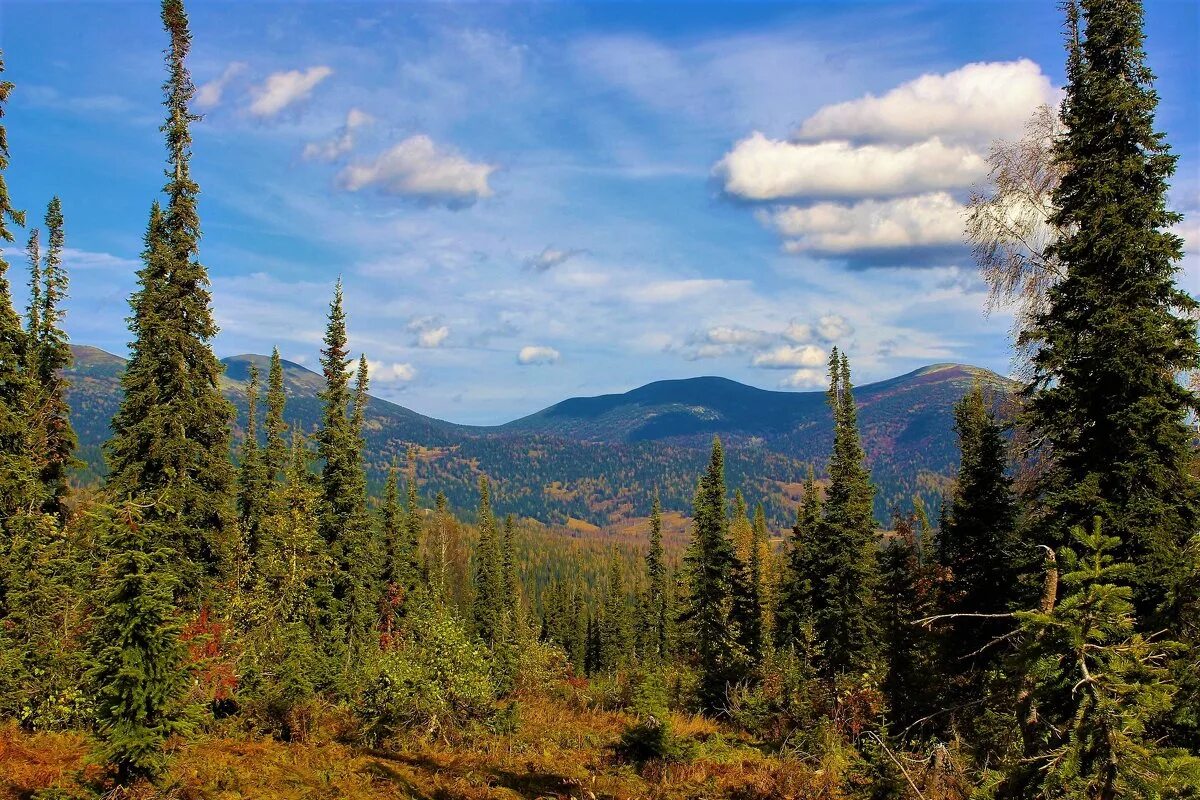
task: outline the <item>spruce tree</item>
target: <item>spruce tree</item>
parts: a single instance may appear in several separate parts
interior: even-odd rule
[[[517,573],[516,552],[516,537],[515,520],[512,514],[507,514],[505,519],[501,541],[501,610],[511,624],[515,619],[519,603],[519,589]]]
[[[260,527],[263,517],[268,513],[269,489],[263,457],[258,440],[258,425],[259,374],[256,364],[249,365],[249,375],[246,392],[248,409],[247,422],[242,444],[238,476],[238,506],[243,529],[247,538],[248,555],[252,558],[256,556],[260,547]]]
[[[40,476],[47,495],[43,509],[61,519],[65,518],[69,471],[80,463],[74,457],[77,439],[70,420],[70,409],[66,397],[68,382],[60,373],[72,365],[72,356],[67,335],[60,326],[64,315],[61,305],[67,294],[68,278],[62,259],[65,244],[64,221],[59,198],[53,197],[48,206],[44,220],[47,232],[47,248],[40,272],[42,287],[31,302],[30,324],[37,323],[30,335],[30,359],[32,366],[32,379],[38,388],[38,406],[36,417],[41,431],[37,441],[42,454]],[[32,308],[35,301],[40,306],[35,315]]]
[[[779,592],[779,604],[777,614],[778,643],[782,646],[797,648],[809,639],[813,622],[813,591],[820,578],[818,570],[821,543],[818,539],[821,522],[821,501],[815,480],[814,471],[810,464],[804,486],[803,497],[788,544],[787,565]]]
[[[400,504],[397,468],[394,464],[389,470],[378,515],[378,525],[383,561],[382,581],[385,587],[404,587],[408,580],[408,570],[409,556],[406,546],[407,542],[403,509]]]
[[[660,496],[656,488],[649,518],[650,529],[649,546],[646,557],[646,568],[648,581],[647,596],[647,605],[649,613],[651,656],[657,660],[665,659],[668,655],[668,618],[669,612],[667,598],[667,570],[663,540]]]
[[[823,516],[818,531],[819,544],[812,594],[812,614],[814,633],[823,650],[820,671],[825,678],[845,673],[861,674],[871,672],[876,663],[877,637],[874,622],[873,595],[877,577],[875,523],[873,516],[873,491],[857,426],[857,413],[851,387],[848,360],[834,348],[830,358],[830,389],[827,397],[835,419],[834,446],[828,469],[830,482],[823,505]]]
[[[268,376],[267,407],[265,422],[266,441],[265,462],[268,481],[273,484],[281,480],[288,465],[288,449],[285,439],[288,427],[284,419],[286,400],[282,363],[277,346],[272,351]]]
[[[619,552],[613,547],[609,561],[608,576],[599,628],[600,649],[598,669],[611,671],[616,670],[627,664],[632,647],[632,629],[622,566]]]
[[[945,614],[999,614],[1011,610],[1021,598],[1019,577],[1022,554],[1016,538],[1017,510],[1010,479],[1006,474],[1006,443],[985,399],[982,389],[977,383],[955,408],[955,427],[960,443],[961,460],[956,487],[938,537],[938,562],[945,572],[939,597],[940,611]],[[981,672],[997,662],[1003,650],[989,644],[1011,627],[1003,618],[965,617],[948,619],[943,640],[943,670],[965,694],[976,695],[980,690]]]
[[[41,298],[42,288],[40,228],[32,228],[27,239],[26,254],[30,273],[28,283],[29,298],[27,304],[25,332],[30,342],[36,342],[41,329],[40,316],[42,302]],[[28,347],[28,354],[32,363],[36,348]]]
[[[744,677],[746,657],[739,645],[740,632],[732,619],[733,593],[733,575],[737,561],[732,543],[729,539],[723,450],[719,438],[714,438],[709,464],[698,485],[695,497],[692,541],[685,557],[690,591],[681,621],[688,623],[699,674],[698,699],[703,710],[716,711],[724,708],[728,688]]]
[[[435,497],[434,522],[427,554],[426,567],[430,586],[434,597],[444,601],[448,595],[449,561],[448,557],[449,543],[449,520],[448,501],[444,492],[439,491]]]
[[[754,530],[741,489],[735,491],[733,516],[730,525],[730,536],[734,546],[734,562],[730,572],[731,590],[731,621],[737,631],[739,649],[750,664],[758,664],[762,655],[762,605],[760,591],[761,561],[754,535]]]
[[[1155,130],[1156,93],[1144,50],[1143,7],[1137,0],[1074,0],[1068,4],[1069,49],[1066,95],[1060,112],[1067,132],[1055,145],[1054,158],[1064,173],[1053,196],[1058,237],[1048,253],[1062,265],[1066,277],[1049,289],[1046,308],[1022,342],[1034,348],[1032,379],[1026,389],[1032,426],[1048,451],[1050,464],[1036,487],[1042,541],[1054,546],[1068,543],[1070,530],[1100,514],[1109,534],[1120,541],[1115,557],[1134,566],[1134,599],[1145,630],[1178,624],[1178,611],[1169,600],[1188,575],[1179,554],[1200,524],[1200,484],[1190,472],[1188,413],[1197,410],[1197,401],[1176,378],[1200,364],[1195,298],[1177,285],[1183,242],[1171,229],[1182,217],[1167,208],[1167,191],[1177,163],[1162,134]]]
[[[765,653],[773,649],[775,625],[775,611],[777,603],[778,583],[776,558],[771,546],[764,505],[760,502],[756,505],[752,525],[754,549],[751,565],[751,572],[754,577],[758,593],[761,616],[760,624],[762,644]]]
[[[406,577],[408,588],[415,587],[420,576],[420,561],[419,556],[422,538],[423,516],[416,477],[416,461],[414,456],[410,456],[410,463],[407,483],[406,504],[404,519],[404,550]]]
[[[92,683],[101,745],[100,756],[115,769],[117,783],[126,786],[138,778],[157,778],[166,768],[164,745],[169,736],[190,730],[190,718],[183,700],[188,678],[182,666],[184,653],[172,600],[174,577],[169,567],[177,554],[158,544],[167,538],[150,518],[142,518],[140,506],[130,503],[118,508],[102,510],[104,528],[103,555],[94,626],[95,663],[88,677]]]
[[[230,456],[230,426],[234,407],[220,394],[219,379],[223,369],[209,345],[217,330],[211,313],[208,274],[197,258],[200,235],[196,201],[199,190],[190,173],[191,137],[188,125],[197,118],[188,108],[195,90],[184,63],[192,41],[181,0],[163,0],[162,19],[170,39],[165,58],[169,76],[164,85],[167,118],[163,126],[168,152],[166,209],[152,208],[138,290],[132,295],[130,324],[134,339],[122,381],[123,400],[112,422],[113,434],[106,447],[109,469],[107,492],[116,500],[134,497],[154,498],[155,507],[149,514],[177,554],[175,567],[181,578],[177,591],[188,606],[200,605],[215,580],[226,574],[231,564],[235,478]]]
[[[1133,593],[1128,581],[1137,574],[1130,564],[1115,560],[1122,547],[1121,539],[1103,534],[1098,516],[1090,530],[1075,528],[1072,537],[1080,555],[1070,548],[1062,549],[1061,601],[1052,609],[1017,613],[1023,640],[1012,667],[1030,684],[1021,705],[1025,750],[1022,757],[1008,768],[996,794],[1002,798],[1144,798],[1191,797],[1200,783],[1200,758],[1163,744],[1152,723],[1169,709],[1176,689],[1163,665],[1165,655],[1175,644],[1148,638],[1135,631]]]
[[[933,712],[937,685],[935,640],[928,628],[915,623],[935,613],[935,566],[922,563],[913,517],[894,516],[894,532],[880,552],[880,577],[877,595],[880,618],[882,654],[886,670],[882,686],[891,708],[891,717],[901,729]]]
[[[503,582],[500,543],[490,502],[490,485],[486,476],[480,476],[479,483],[478,531],[479,536],[475,554],[473,617],[477,634],[485,643],[494,644],[499,640],[502,622],[500,612],[502,602]]]
[[[13,303],[7,276],[8,264],[3,255],[2,244],[15,241],[9,225],[24,226],[25,214],[12,206],[4,176],[9,163],[9,152],[3,119],[4,109],[13,86],[12,82],[0,79],[0,533],[14,514],[32,512],[41,502],[41,487],[30,453],[29,407],[31,388],[27,367],[27,337]],[[4,69],[3,57],[0,52],[0,77]]]

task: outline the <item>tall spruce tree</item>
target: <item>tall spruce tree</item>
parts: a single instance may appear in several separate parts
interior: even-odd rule
[[[189,607],[199,604],[229,567],[234,533],[233,468],[230,458],[230,427],[234,408],[222,395],[218,383],[223,368],[209,346],[217,331],[210,308],[207,271],[197,259],[200,234],[196,200],[199,190],[190,173],[191,139],[189,124],[198,118],[188,108],[195,90],[184,63],[192,42],[182,0],[162,0],[162,19],[170,40],[165,57],[168,75],[164,88],[167,117],[162,129],[166,138],[168,161],[165,210],[152,209],[138,289],[131,299],[132,350],[122,380],[123,400],[112,422],[113,435],[106,446],[109,470],[107,492],[115,499],[151,497],[155,507],[149,513],[176,552],[180,596]]]
[[[894,533],[883,546],[880,555],[880,578],[877,593],[883,661],[887,669],[882,685],[891,710],[891,717],[902,729],[935,711],[937,681],[935,640],[929,629],[915,623],[935,613],[935,565],[922,563],[914,517],[894,516]]]
[[[385,587],[403,587],[407,584],[409,555],[407,551],[404,518],[399,496],[398,470],[394,464],[389,470],[378,514],[379,537],[383,559],[382,581]]]
[[[961,459],[957,483],[938,536],[938,561],[945,572],[938,602],[943,614],[1001,614],[1014,608],[1021,598],[1019,574],[1023,557],[1016,538],[1017,508],[1010,479],[1006,474],[1006,443],[988,405],[981,387],[977,383],[955,408],[955,427],[960,443]],[[993,617],[957,617],[948,619],[943,642],[943,670],[966,694],[978,694],[980,673],[996,663],[1004,650],[988,644],[1012,627],[1006,619]]]
[[[514,622],[519,604],[519,586],[517,573],[516,552],[516,531],[515,520],[512,514],[507,514],[505,519],[501,541],[501,610],[510,625]]]
[[[1056,211],[1051,221],[1060,233],[1049,253],[1062,264],[1066,276],[1048,290],[1047,306],[1023,341],[1034,349],[1032,382],[1026,388],[1031,423],[1052,459],[1036,488],[1042,541],[1054,546],[1068,543],[1070,530],[1100,514],[1109,533],[1120,541],[1115,557],[1134,566],[1135,601],[1142,625],[1155,628],[1177,624],[1179,610],[1169,603],[1188,572],[1178,554],[1200,527],[1200,483],[1188,471],[1190,457],[1187,417],[1198,402],[1176,379],[1180,373],[1200,366],[1196,299],[1177,285],[1183,241],[1171,228],[1182,218],[1167,207],[1168,184],[1177,164],[1162,134],[1155,131],[1156,94],[1144,51],[1143,6],[1136,0],[1072,0],[1068,4],[1068,81],[1061,113],[1067,132],[1055,145],[1054,158],[1064,171],[1053,198]]]
[[[9,153],[5,126],[0,124],[0,534],[15,514],[33,511],[41,501],[41,487],[30,453],[29,407],[31,388],[27,367],[27,337],[13,303],[7,276],[8,262],[4,259],[2,244],[15,241],[10,225],[24,226],[25,213],[13,207],[3,173],[9,165]],[[13,86],[12,82],[0,78],[0,123],[3,121],[4,110]],[[4,70],[3,56],[0,51],[0,77]]]
[[[118,783],[125,786],[137,778],[157,778],[166,768],[164,745],[169,736],[190,730],[190,720],[184,701],[188,675],[183,668],[184,649],[179,637],[180,629],[172,601],[174,577],[168,565],[178,556],[159,544],[169,538],[154,529],[158,523],[141,516],[141,509],[130,502],[122,507],[103,510],[103,558],[94,627],[95,661],[89,676],[94,694],[102,758],[114,768]]]
[[[366,509],[366,482],[362,460],[362,434],[358,425],[362,417],[366,388],[365,376],[360,369],[358,387],[351,393],[346,325],[341,282],[339,278],[330,307],[321,361],[325,385],[319,396],[323,405],[322,428],[317,432],[318,455],[322,462],[321,480],[320,531],[335,565],[333,611],[345,633],[347,668],[357,652],[369,643],[375,615],[375,566],[371,551],[370,521]]]
[[[728,689],[744,677],[746,657],[739,644],[740,632],[732,619],[733,595],[733,574],[738,562],[728,532],[723,448],[719,439],[714,437],[709,464],[698,484],[694,502],[693,535],[686,557],[686,564],[690,591],[681,620],[688,625],[699,674],[698,699],[703,710],[716,711],[724,708]]]
[[[41,233],[39,228],[32,228],[29,233],[26,248],[26,255],[29,268],[28,290],[29,294],[26,313],[26,335],[30,341],[36,341],[41,329],[40,316],[41,307],[42,279],[41,266],[42,262],[41,245]],[[32,362],[36,347],[27,347],[27,354]]]
[[[68,276],[62,261],[65,244],[64,221],[59,197],[53,197],[48,205],[44,220],[47,233],[47,247],[40,271],[42,287],[31,300],[30,323],[37,326],[31,330],[29,343],[32,379],[38,388],[36,417],[39,428],[38,445],[42,454],[40,477],[47,493],[43,509],[61,519],[65,518],[69,471],[80,463],[73,456],[78,440],[70,420],[70,409],[66,397],[68,382],[61,372],[72,365],[72,356],[67,335],[60,325],[65,314],[60,306],[68,292]],[[32,307],[35,302],[40,306],[34,314]]]
[[[490,485],[486,475],[479,478],[478,532],[479,536],[474,559],[474,586],[473,617],[477,634],[485,643],[494,644],[499,640],[502,626],[501,611],[503,600],[503,580],[501,564],[501,547],[490,500]]]
[[[646,556],[647,588],[647,604],[651,634],[650,639],[650,656],[656,660],[665,659],[668,655],[669,618],[667,575],[662,527],[661,502],[656,488],[654,495],[649,520],[650,527],[648,552]]]
[[[260,549],[260,528],[262,520],[269,510],[269,488],[263,456],[258,442],[258,405],[260,386],[257,365],[250,363],[246,393],[248,409],[247,422],[242,443],[238,476],[238,504],[240,516],[246,538],[248,554],[253,559]]]
[[[748,516],[748,509],[741,489],[735,491],[733,515],[730,524],[730,536],[734,549],[734,562],[730,573],[731,587],[731,622],[736,627],[739,647],[750,664],[758,664],[762,655],[762,605],[760,591],[761,561],[754,535],[753,525]]]
[[[778,644],[786,647],[799,648],[808,640],[813,622],[813,589],[820,579],[818,568],[822,543],[819,539],[821,522],[821,500],[813,469],[810,464],[804,486],[802,503],[797,510],[796,521],[792,528],[787,551],[787,567],[780,585],[777,615]]]
[[[613,548],[609,558],[608,577],[603,604],[603,610],[599,625],[600,648],[598,670],[615,670],[628,663],[632,647],[632,622],[629,615],[629,609],[623,570],[619,552]]]
[[[875,628],[874,591],[877,580],[875,522],[873,516],[874,489],[866,465],[857,424],[857,412],[851,386],[848,359],[834,347],[830,359],[830,387],[828,399],[835,421],[834,446],[828,469],[829,478],[818,535],[819,541],[811,602],[814,633],[823,650],[823,657],[818,665],[823,676],[832,677],[844,673],[868,673],[876,666],[878,636]]]
[[[272,351],[269,369],[266,399],[267,407],[264,427],[266,434],[265,463],[268,481],[273,484],[282,480],[288,465],[288,448],[284,438],[289,428],[284,418],[286,405],[286,397],[282,364],[278,349],[276,346]]]

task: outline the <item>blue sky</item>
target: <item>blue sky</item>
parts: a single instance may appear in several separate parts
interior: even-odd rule
[[[190,65],[205,119],[194,127],[194,172],[202,188],[203,258],[212,278],[219,356],[279,348],[285,357],[315,367],[328,299],[338,274],[344,278],[352,346],[373,361],[373,393],[437,417],[472,423],[504,422],[571,395],[623,391],[656,379],[718,374],[767,388],[812,389],[830,343],[847,348],[859,382],[882,379],[931,362],[958,361],[1009,371],[1009,314],[984,314],[986,292],[959,240],[961,203],[984,172],[982,157],[992,137],[1016,135],[1037,104],[1057,97],[1063,57],[1055,2],[922,4],[188,3],[195,40]],[[63,198],[72,282],[66,325],[73,341],[123,353],[128,336],[124,322],[149,204],[163,181],[159,130],[162,33],[154,2],[32,3],[0,5],[0,40],[15,89],[6,116],[13,161],[7,175],[13,200],[37,218],[55,192]],[[1181,159],[1171,200],[1188,217],[1184,288],[1200,291],[1196,221],[1200,216],[1200,10],[1193,1],[1149,3],[1147,48],[1162,99],[1159,122]],[[18,274],[24,258],[7,251]]]

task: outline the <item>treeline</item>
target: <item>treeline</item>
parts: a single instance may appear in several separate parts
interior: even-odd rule
[[[74,445],[60,374],[71,356],[62,327],[64,220],[57,198],[46,208],[46,251],[36,230],[29,236],[30,305],[18,315],[0,262],[0,715],[29,728],[92,731],[111,786],[156,780],[165,771],[169,741],[223,725],[300,742],[338,713],[343,736],[374,744],[406,735],[451,737],[480,724],[499,731],[519,724],[522,700],[558,681],[591,679],[636,714],[615,755],[634,762],[686,760],[692,743],[669,722],[672,708],[709,714],[768,745],[859,765],[861,796],[923,795],[908,765],[950,762],[960,796],[1008,798],[1189,798],[1200,794],[1200,464],[1189,418],[1198,401],[1175,377],[1200,365],[1194,299],[1174,284],[1181,248],[1164,195],[1175,161],[1152,126],[1155,97],[1143,59],[1140,5],[1092,0],[1068,5],[1068,89],[1061,113],[1068,132],[1054,145],[1065,175],[1055,193],[1057,238],[1051,248],[1064,270],[1020,340],[1034,355],[1021,418],[1020,488],[1014,481],[1009,445],[981,386],[966,394],[954,413],[962,460],[955,485],[932,520],[921,497],[895,511],[892,529],[881,537],[873,514],[876,492],[864,457],[848,358],[835,348],[830,356],[828,403],[835,425],[823,483],[810,470],[787,542],[771,547],[765,509],[728,485],[723,444],[717,440],[692,492],[692,531],[682,562],[665,548],[659,497],[651,504],[645,550],[610,550],[601,585],[562,562],[531,564],[530,533],[494,499],[492,479],[478,477],[474,526],[455,520],[445,496],[423,497],[412,459],[396,459],[378,496],[369,491],[364,461],[367,361],[350,353],[340,282],[330,305],[322,351],[321,420],[314,435],[289,427],[278,351],[264,375],[249,373],[247,427],[235,462],[230,455],[234,409],[220,392],[207,273],[198,258],[198,187],[190,174],[190,33],[181,0],[164,0],[167,182],[150,211],[130,321],[133,344],[106,453],[109,472],[98,493],[70,490]],[[0,126],[0,240],[25,223],[2,182],[9,150]],[[0,111],[13,85],[1,82]]]

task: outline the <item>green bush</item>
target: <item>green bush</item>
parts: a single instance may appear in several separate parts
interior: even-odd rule
[[[447,613],[427,608],[417,608],[409,618],[406,632],[396,647],[378,655],[368,667],[366,686],[356,706],[356,712],[364,727],[364,736],[370,743],[385,740],[405,731],[427,736],[460,729],[472,721],[486,720],[493,715],[497,690],[484,649],[469,637],[460,621]]]
[[[626,760],[640,764],[650,761],[687,761],[693,756],[695,748],[693,741],[674,735],[671,731],[667,704],[668,690],[660,672],[652,671],[635,677],[630,701],[631,709],[637,718],[634,724],[625,730],[616,748],[618,756]]]

